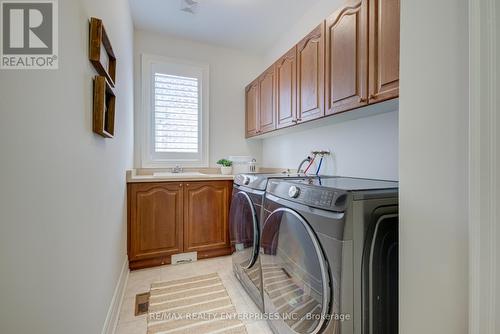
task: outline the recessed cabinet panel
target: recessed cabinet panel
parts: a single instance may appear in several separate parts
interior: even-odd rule
[[[259,121],[258,118],[259,114],[258,107],[258,84],[259,83],[255,82],[251,84],[246,88],[246,137],[250,137],[256,135],[258,131],[258,125]]]
[[[399,71],[400,37],[400,0],[370,0],[370,22],[369,53],[369,102],[374,103],[389,99],[394,98],[399,96]]]
[[[300,53],[300,108],[302,115],[320,108],[320,101],[318,97],[319,93],[319,79],[317,70],[318,66],[319,46],[317,42],[309,42]]]
[[[330,45],[329,52],[330,50],[331,77],[332,83],[340,83],[331,87],[331,96],[333,102],[340,101],[357,94],[357,78],[355,74],[358,72],[357,59],[357,39],[358,32],[355,15],[345,15],[337,21],[337,25],[332,27],[329,31],[330,35],[329,41]]]
[[[298,121],[304,121],[322,117],[324,114],[324,65],[325,61],[324,48],[324,24],[321,24],[300,42],[297,44],[297,77]]]
[[[275,65],[276,80],[277,110],[277,129],[295,124],[296,120],[296,49],[295,47],[277,61]]]
[[[366,1],[357,1],[351,5],[340,10],[331,15],[326,21],[326,58],[327,69],[326,82],[327,86],[326,91],[327,109],[325,114],[331,114],[348,110],[362,106],[367,104],[367,48],[367,8]]]
[[[228,224],[228,215],[231,187],[230,182],[195,182],[186,184],[184,200],[184,215],[185,219],[184,226],[184,247],[185,251],[197,251],[225,247],[229,247]]]
[[[132,217],[130,245],[130,255],[132,259],[140,259],[167,255],[175,253],[182,252],[183,247],[182,232],[182,211],[183,191],[179,183],[173,184],[135,184],[131,186],[132,190],[131,204],[132,208]]]
[[[270,131],[275,129],[275,106],[274,79],[274,68],[271,68],[264,73],[259,79],[259,128],[258,133],[262,133]]]

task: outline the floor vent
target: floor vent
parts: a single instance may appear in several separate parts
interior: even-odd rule
[[[171,263],[172,265],[179,264],[189,263],[197,261],[197,252],[188,252],[190,253],[185,253],[175,254],[171,256]]]
[[[149,292],[147,293],[136,294],[135,305],[135,316],[139,316],[145,314],[147,314],[149,306],[149,300],[150,294]]]

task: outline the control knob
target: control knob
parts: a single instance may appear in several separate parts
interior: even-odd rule
[[[243,183],[244,185],[248,185],[250,182],[250,177],[249,177],[245,175],[243,178]]]
[[[288,191],[288,193],[289,197],[293,198],[297,198],[299,196],[300,192],[300,188],[299,188],[295,186],[291,186]]]

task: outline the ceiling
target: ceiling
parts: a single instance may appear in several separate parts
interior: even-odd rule
[[[180,10],[183,0],[130,0],[132,14],[135,26],[138,29],[163,33],[178,37],[261,54],[283,35],[317,0],[200,0],[196,13],[192,14]]]

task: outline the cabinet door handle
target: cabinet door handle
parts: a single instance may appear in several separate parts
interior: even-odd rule
[[[179,184],[179,187],[182,187],[182,184]]]

